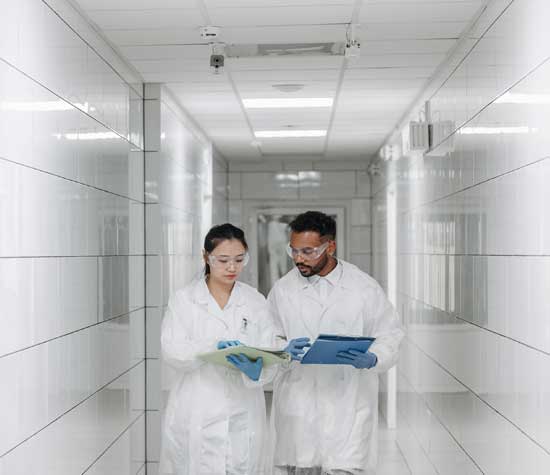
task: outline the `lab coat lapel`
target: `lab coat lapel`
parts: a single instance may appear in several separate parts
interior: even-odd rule
[[[355,297],[350,284],[347,280],[346,266],[342,267],[342,274],[339,280],[330,294],[324,305],[321,318],[321,322],[323,321],[327,314],[332,314],[336,307],[342,307],[344,303],[349,302]]]
[[[302,290],[302,297],[301,301],[302,309],[302,320],[304,325],[312,337],[316,337],[319,333],[319,328],[323,310],[323,306],[319,300],[319,296],[316,290],[312,285],[309,285]]]
[[[209,290],[204,279],[202,279],[197,283],[197,287],[195,289],[195,301],[200,305],[207,311],[208,315],[215,319],[224,325],[225,329],[229,329],[228,322],[225,320],[223,310],[219,306],[212,295],[211,295]]]

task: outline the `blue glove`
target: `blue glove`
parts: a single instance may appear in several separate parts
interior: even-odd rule
[[[305,352],[304,347],[309,347],[312,345],[308,342],[311,340],[307,337],[300,337],[302,338],[291,339],[287,346],[283,351],[290,353],[291,357],[291,360],[301,361],[302,357]]]
[[[230,347],[242,345],[242,343],[238,340],[220,340],[217,345],[217,349],[224,349],[228,347]]]
[[[350,349],[351,350],[338,352],[336,355],[336,357],[340,364],[346,364],[351,365],[358,369],[369,369],[374,367],[377,363],[377,356],[373,353],[369,351],[366,352],[362,352],[358,350]]]
[[[258,381],[262,370],[263,364],[263,359],[260,357],[254,362],[250,360],[247,356],[242,353],[240,354],[234,354],[226,356],[226,359],[238,369],[246,375],[253,381]]]

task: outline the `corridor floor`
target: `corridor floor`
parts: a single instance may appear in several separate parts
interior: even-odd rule
[[[377,475],[418,475],[411,471],[403,454],[403,452],[398,442],[398,429],[394,430],[388,429],[382,416],[380,416],[379,423],[379,454]]]

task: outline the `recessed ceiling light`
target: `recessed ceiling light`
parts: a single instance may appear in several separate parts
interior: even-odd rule
[[[464,127],[458,130],[458,134],[471,135],[482,135],[505,134],[521,134],[538,133],[539,130],[536,128],[530,128],[526,126],[506,126],[502,127],[484,126],[480,126],[476,127]]]
[[[286,130],[276,130],[256,131],[254,135],[258,138],[291,138],[314,137],[322,137],[326,136],[326,130],[294,130],[288,129]]]
[[[325,98],[265,98],[243,99],[243,103],[246,108],[308,108],[331,107],[333,104],[333,99],[324,97]]]
[[[507,92],[495,100],[495,103],[500,104],[550,104],[550,95],[546,94],[536,94],[514,93]]]
[[[303,89],[304,88],[304,84],[273,84],[272,87],[278,91],[287,93],[296,92]]]

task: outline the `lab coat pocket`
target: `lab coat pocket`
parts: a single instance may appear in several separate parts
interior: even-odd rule
[[[241,412],[230,417],[229,422],[228,452],[227,461],[227,475],[247,475],[250,456],[250,435],[248,417],[248,412]]]
[[[248,315],[242,315],[239,324],[239,339],[244,343],[251,345],[257,345],[258,333],[258,325],[254,318]]]
[[[226,453],[225,449],[228,432],[228,418],[224,415],[205,421],[201,427],[200,456],[200,474],[211,475],[225,475],[226,457]]]

